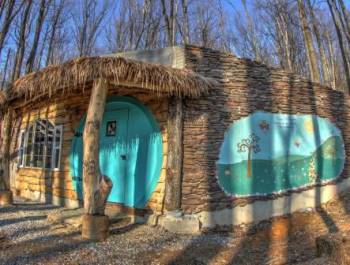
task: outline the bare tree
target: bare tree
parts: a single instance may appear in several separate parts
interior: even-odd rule
[[[350,45],[350,21],[349,14],[342,0],[337,0],[339,1],[332,1],[332,6],[334,10],[334,12],[338,14],[339,19],[343,34],[344,34],[348,42],[348,45]],[[338,2],[338,6],[337,4]]]
[[[35,59],[35,63],[33,67],[33,71],[36,71],[40,69],[42,64],[43,59],[45,50],[47,45],[47,41],[49,33],[49,25],[46,25],[44,30],[42,39],[39,47],[38,48],[38,53]]]
[[[329,68],[327,62],[326,56],[322,41],[320,32],[318,27],[318,23],[317,19],[315,15],[314,9],[312,5],[310,0],[307,0],[307,3],[310,14],[312,26],[313,28],[313,32],[315,36],[317,43],[320,56],[322,73],[323,75],[323,81],[328,84],[330,77]]]
[[[302,40],[297,21],[298,21],[297,8],[293,2],[286,0],[266,0],[262,1],[254,1],[250,10],[246,3],[245,14],[246,20],[242,19],[241,10],[236,12],[234,24],[237,32],[234,38],[234,44],[236,49],[243,53],[242,56],[259,59],[263,62],[269,64],[277,64],[289,71],[295,71],[302,74],[305,73],[304,63],[302,58],[304,54],[302,46]],[[254,16],[250,15],[249,12],[254,12]]]
[[[40,5],[39,11],[36,22],[34,38],[33,39],[32,45],[26,64],[26,74],[32,72],[34,64],[40,37],[42,31],[42,27],[44,22],[48,4],[52,1],[45,0],[41,0]]]
[[[79,4],[78,9],[76,14],[72,14],[74,23],[74,31],[76,46],[79,56],[91,55],[93,51],[96,40],[97,35],[100,29],[101,24],[107,13],[109,6],[109,0],[104,0],[101,4],[101,1],[93,0],[82,0],[81,7]]]
[[[2,11],[0,12],[3,12],[5,5],[7,6],[6,11],[5,17],[3,21],[3,24],[0,31],[0,55],[4,44],[4,43],[13,20],[21,9],[23,5],[25,2],[25,0],[22,1],[17,8],[15,8],[16,0],[3,0],[1,9]]]
[[[53,15],[51,19],[50,26],[50,35],[48,43],[48,47],[46,61],[45,65],[48,65],[53,62],[52,61],[54,45],[54,39],[55,41],[57,31],[60,24],[61,15],[65,5],[65,0],[60,0],[58,4],[54,3],[54,11]]]
[[[190,43],[190,32],[189,25],[188,8],[188,1],[186,0],[182,0],[182,10],[183,16],[182,23],[183,41],[186,44]]]
[[[303,0],[298,0],[299,17],[300,17],[301,26],[304,38],[304,41],[307,55],[310,72],[311,80],[313,81],[320,82],[320,78],[317,61],[317,58],[313,43],[312,34],[308,24],[307,17]]]
[[[145,0],[142,6],[142,17],[140,25],[137,36],[136,37],[135,45],[135,49],[138,49],[140,45],[141,41],[146,29],[147,23],[148,18],[150,13],[151,8],[152,0]]]
[[[12,81],[13,81],[19,78],[21,74],[21,71],[24,57],[26,38],[27,33],[28,21],[29,19],[33,1],[32,0],[28,0],[27,2],[26,0],[26,6],[21,19],[19,33],[17,40],[17,49],[15,58],[15,62],[13,66],[13,68]]]
[[[350,16],[349,12],[345,6],[344,1],[342,0],[338,0],[339,4],[341,9],[342,15],[344,18],[346,26],[347,31],[350,35]]]
[[[327,0],[327,5],[322,3],[317,7],[312,0],[239,0],[213,0],[209,1],[193,0],[78,0],[71,1],[61,0],[0,0],[0,54],[1,58],[0,71],[1,78],[17,79],[23,72],[27,73],[53,63],[59,63],[69,58],[109,52],[158,48],[179,43],[189,43],[226,51],[233,51],[239,55],[262,61],[267,64],[278,65],[287,70],[311,77],[315,81],[321,81],[339,89],[350,84],[349,62],[350,42],[350,20],[349,11],[344,0]],[[5,54],[1,55],[2,48],[11,48],[10,58]],[[329,21],[334,22],[335,27],[330,27]],[[109,23],[104,23],[105,19],[110,16]],[[309,63],[305,64],[306,56]]]
[[[327,28],[326,27],[324,34],[325,41],[327,45],[328,53],[328,58],[330,70],[330,78],[331,86],[334,90],[335,89],[337,88],[336,79],[337,72],[335,58],[335,54],[333,41],[331,38],[330,34],[330,30]]]
[[[162,47],[164,42],[162,41],[161,37],[163,33],[162,24],[163,18],[159,0],[147,0],[141,1],[130,0],[126,1],[123,1],[119,9],[118,13],[115,17],[112,24],[114,26],[108,30],[107,37],[107,41],[110,51],[114,52],[117,51],[122,51],[138,49],[145,49]]]
[[[177,7],[177,1],[175,4],[175,0],[168,0],[169,4],[169,13],[168,15],[167,5],[165,2],[165,0],[161,0],[163,16],[165,23],[167,31],[167,37],[168,45],[172,46],[176,44],[176,31],[175,24],[176,26]]]
[[[1,19],[6,6],[6,0],[4,0],[0,2],[0,19]]]
[[[250,40],[252,47],[252,48],[254,55],[254,59],[260,61],[262,60],[260,50],[259,44],[257,38],[255,29],[252,17],[250,15],[247,7],[246,0],[241,0],[242,4],[244,8],[245,15],[247,20],[248,29],[247,31],[247,35]]]
[[[337,10],[334,6],[334,2],[331,0],[327,0],[327,1],[332,17],[335,27],[341,53],[341,54],[343,61],[344,73],[346,78],[348,93],[350,93],[350,75],[348,61],[348,55],[344,46],[343,39],[343,37],[341,27],[341,23],[338,15]]]
[[[5,89],[5,85],[7,72],[10,58],[11,58],[12,51],[9,47],[7,54],[5,62],[5,64],[2,74],[3,72],[2,82],[1,80],[0,90]]]

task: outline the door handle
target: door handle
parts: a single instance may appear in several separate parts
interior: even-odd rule
[[[126,160],[126,155],[120,155],[120,156],[122,160]]]

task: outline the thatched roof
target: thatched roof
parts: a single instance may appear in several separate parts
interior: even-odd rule
[[[27,100],[43,96],[51,96],[59,92],[67,92],[79,90],[83,90],[86,84],[98,78],[104,78],[108,80],[112,83],[127,85],[144,89],[154,93],[180,96],[197,97],[206,92],[213,86],[212,81],[196,73],[186,70],[182,70],[155,64],[130,60],[120,57],[84,57],[71,60],[59,65],[55,65],[49,66],[41,70],[27,75],[19,79],[5,92],[0,93],[0,103],[17,98],[24,98]]]

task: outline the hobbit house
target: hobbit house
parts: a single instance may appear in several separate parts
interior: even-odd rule
[[[19,79],[0,95],[2,168],[1,173],[7,181],[0,189],[27,199],[72,207],[84,206],[92,213],[105,210],[85,202],[87,193],[100,183],[84,177],[93,172],[105,176],[109,190],[106,207],[138,216],[141,220],[160,225],[172,231],[188,233],[255,222],[317,206],[330,200],[350,187],[348,155],[350,151],[350,101],[347,95],[288,72],[229,54],[205,48],[187,46],[132,52],[99,57],[78,58],[59,65],[53,65]],[[93,149],[93,140],[87,145],[87,132],[93,133],[96,128],[98,164],[85,163],[86,154]],[[100,123],[92,110],[92,92],[100,94],[104,103]]]

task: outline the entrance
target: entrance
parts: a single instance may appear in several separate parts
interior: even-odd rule
[[[100,149],[99,156],[101,173],[109,177],[113,183],[113,187],[107,201],[125,205],[131,207],[141,208],[145,207],[158,182],[160,175],[163,155],[162,148],[162,136],[159,128],[153,116],[148,109],[135,99],[124,97],[114,97],[108,99],[100,130]],[[83,133],[85,121],[85,116],[76,130],[72,143],[70,162],[70,169],[74,187],[82,199],[82,169],[83,147]]]

